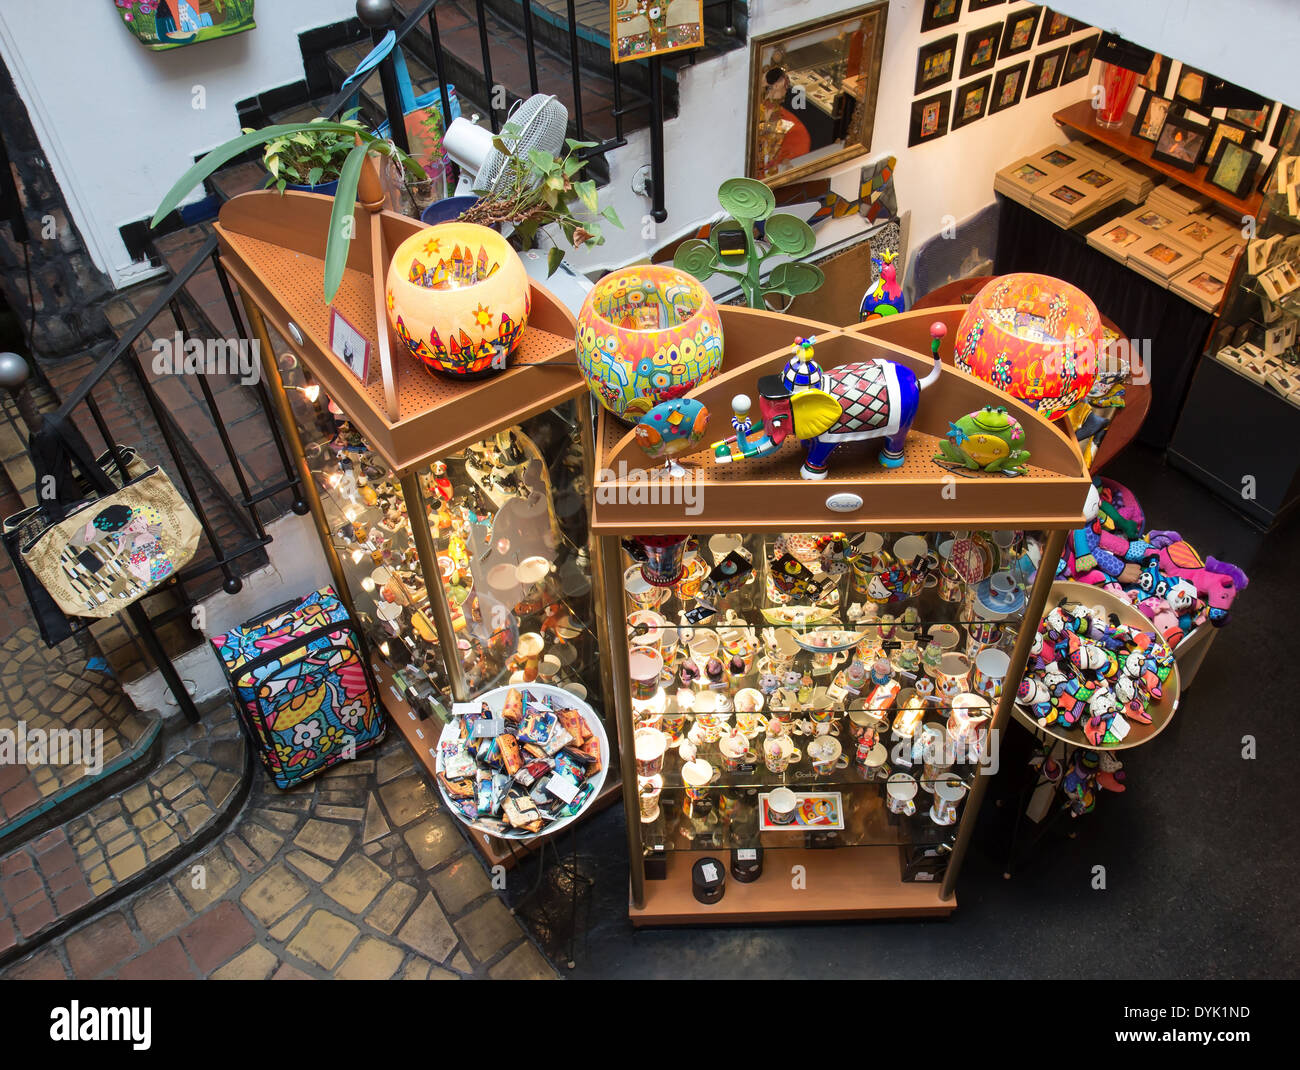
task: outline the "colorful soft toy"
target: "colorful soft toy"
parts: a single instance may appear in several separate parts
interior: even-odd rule
[[[1209,605],[1209,621],[1215,626],[1221,626],[1228,621],[1230,608],[1238,592],[1248,587],[1248,576],[1237,566],[1208,557],[1203,562],[1198,552],[1175,531],[1152,531],[1147,538],[1155,552],[1144,560],[1144,569],[1157,568],[1159,577],[1169,580],[1180,578],[1191,582],[1197,593]]]
[[[1097,795],[1101,789],[1118,793],[1126,790],[1122,765],[1113,755],[1082,749],[1075,752],[1072,766],[1062,781],[1062,789],[1070,805],[1071,816],[1076,817],[1090,812],[1095,808]]]

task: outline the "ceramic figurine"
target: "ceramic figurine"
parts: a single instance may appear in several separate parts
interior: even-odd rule
[[[896,468],[903,464],[906,438],[917,411],[921,392],[939,379],[942,367],[938,350],[947,326],[937,321],[931,326],[933,370],[920,380],[910,368],[881,359],[846,364],[825,372],[814,364],[809,351],[814,339],[799,339],[795,353],[782,375],[765,376],[758,381],[761,421],[755,424],[750,417],[751,400],[744,394],[733,397],[735,436],[714,445],[718,463],[771,455],[791,436],[806,444],[808,452],[800,473],[804,479],[821,480],[828,476],[827,462],[840,444],[878,438],[886,440],[878,459],[885,467]],[[811,381],[815,373],[820,386],[792,387],[789,382]]]
[[[1025,438],[1024,427],[1001,407],[986,406],[979,411],[970,413],[951,423],[945,441],[940,443],[940,453],[935,455],[934,460],[950,462],[974,470],[1020,475],[1030,456],[1029,452],[1016,446]]]
[[[877,274],[875,282],[865,293],[860,304],[860,320],[865,321],[901,313],[907,309],[901,286],[897,278],[896,253],[891,250],[885,250],[880,258],[872,257],[872,265]]]
[[[675,471],[682,471],[672,459],[679,455],[689,453],[696,449],[703,437],[708,423],[708,411],[702,403],[693,399],[679,398],[659,403],[637,421],[634,432],[638,444],[651,459],[666,461]]]

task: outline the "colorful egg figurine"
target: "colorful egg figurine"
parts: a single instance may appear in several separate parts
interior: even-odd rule
[[[422,229],[404,240],[393,254],[386,278],[386,303],[389,322],[407,350],[433,372],[456,378],[482,378],[504,370],[519,344],[530,310],[530,283],[521,258],[497,231],[471,223],[449,222]]]
[[[696,278],[668,266],[638,265],[612,272],[597,282],[580,310],[575,345],[580,372],[601,404],[616,416],[633,423],[663,402],[684,397],[697,385],[717,375],[722,366],[723,346],[721,322],[711,295]]]
[[[650,458],[663,460],[694,451],[700,444],[708,425],[708,410],[699,400],[681,398],[659,403],[637,421],[634,432],[638,444]]]

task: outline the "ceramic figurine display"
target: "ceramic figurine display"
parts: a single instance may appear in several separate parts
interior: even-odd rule
[[[891,250],[885,250],[881,257],[871,259],[876,275],[874,283],[865,293],[860,304],[860,321],[866,321],[900,313],[907,309],[900,282],[897,277],[896,254]]]
[[[998,277],[987,284],[970,304],[959,325],[955,342],[955,367],[1004,390],[1048,418],[1056,418],[1087,396],[1093,382],[1103,343],[1102,321],[1094,303],[1078,288],[1050,276],[1022,273]]]
[[[986,406],[979,411],[970,413],[951,423],[945,441],[940,443],[940,453],[935,455],[934,460],[963,466],[969,469],[1017,475],[1022,474],[1031,454],[1017,445],[1025,439],[1024,427],[1002,407]]]
[[[714,377],[721,367],[723,354],[722,326],[712,297],[696,279],[671,267],[639,265],[612,272],[599,281],[588,295],[579,314],[576,347],[579,368],[590,389],[607,410],[632,423],[663,402],[683,397],[695,386]]]
[[[702,403],[692,399],[680,398],[660,403],[638,420],[634,432],[638,443],[650,459],[667,461],[670,467],[674,466],[673,458],[694,451],[702,440],[708,426],[708,411]]]
[[[386,302],[389,322],[409,352],[432,371],[456,378],[480,378],[505,370],[522,337],[530,309],[530,285],[522,260],[499,233],[489,228],[470,223],[450,222],[427,228],[408,237],[394,252],[386,277]]]
[[[947,327],[939,321],[931,325],[933,370],[923,378],[898,363],[880,359],[851,363],[826,371],[817,365],[811,353],[816,339],[797,339],[793,356],[780,376],[765,376],[758,381],[761,422],[750,418],[751,400],[744,394],[733,398],[735,436],[714,445],[718,463],[765,456],[777,451],[791,435],[807,445],[808,453],[800,474],[806,479],[818,480],[827,478],[829,458],[838,445],[884,437],[885,442],[878,459],[888,469],[902,466],[906,437],[917,412],[921,392],[939,379],[941,371],[939,348]]]

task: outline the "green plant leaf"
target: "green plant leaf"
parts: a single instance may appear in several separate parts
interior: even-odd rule
[[[789,297],[814,292],[822,286],[825,280],[822,270],[814,265],[798,262],[779,263],[772,271],[767,284],[764,288],[765,293],[779,293]]]
[[[308,170],[306,185],[316,185],[320,183],[323,173],[323,168],[318,166]]]
[[[816,246],[816,235],[807,223],[795,216],[783,213],[777,213],[769,217],[765,224],[765,237],[775,248],[792,257],[801,257],[811,252]]]
[[[699,239],[688,239],[679,246],[674,256],[673,264],[677,269],[687,272],[702,281],[707,279],[717,270],[718,260],[716,252],[711,245]]]
[[[623,226],[613,206],[606,206],[601,212],[601,215],[614,225],[623,230]]]
[[[735,178],[723,182],[718,191],[718,199],[723,209],[742,222],[765,219],[775,210],[775,198],[770,188],[763,183],[756,180],[744,178]]]
[[[563,163],[563,172],[565,176],[571,178],[579,172],[586,165],[584,161],[575,156],[568,156]]]
[[[533,149],[528,151],[528,163],[539,173],[545,175],[554,175],[560,172],[560,162],[551,154],[542,150]]]
[[[345,269],[350,242],[355,231],[356,195],[361,169],[366,160],[368,148],[365,144],[353,147],[342,167],[330,219],[324,262],[324,295],[327,303],[333,301],[341,284]]]
[[[174,209],[192,189],[225,164],[249,150],[278,137],[286,137],[309,126],[314,130],[331,130],[347,134],[359,133],[365,142],[375,142],[375,138],[367,133],[339,123],[330,122],[316,125],[305,123],[275,125],[235,138],[213,150],[190,167],[167,193],[152,218],[150,226],[154,227]]]
[[[573,183],[573,188],[588,211],[594,215],[599,213],[599,208],[596,185],[594,181],[584,180]]]
[[[548,252],[548,269],[547,273],[548,277],[552,276],[563,261],[565,253],[563,248],[559,246],[553,246]]]
[[[583,141],[567,138],[565,140],[566,146],[572,151],[585,148],[597,146],[598,142],[588,141]]]

